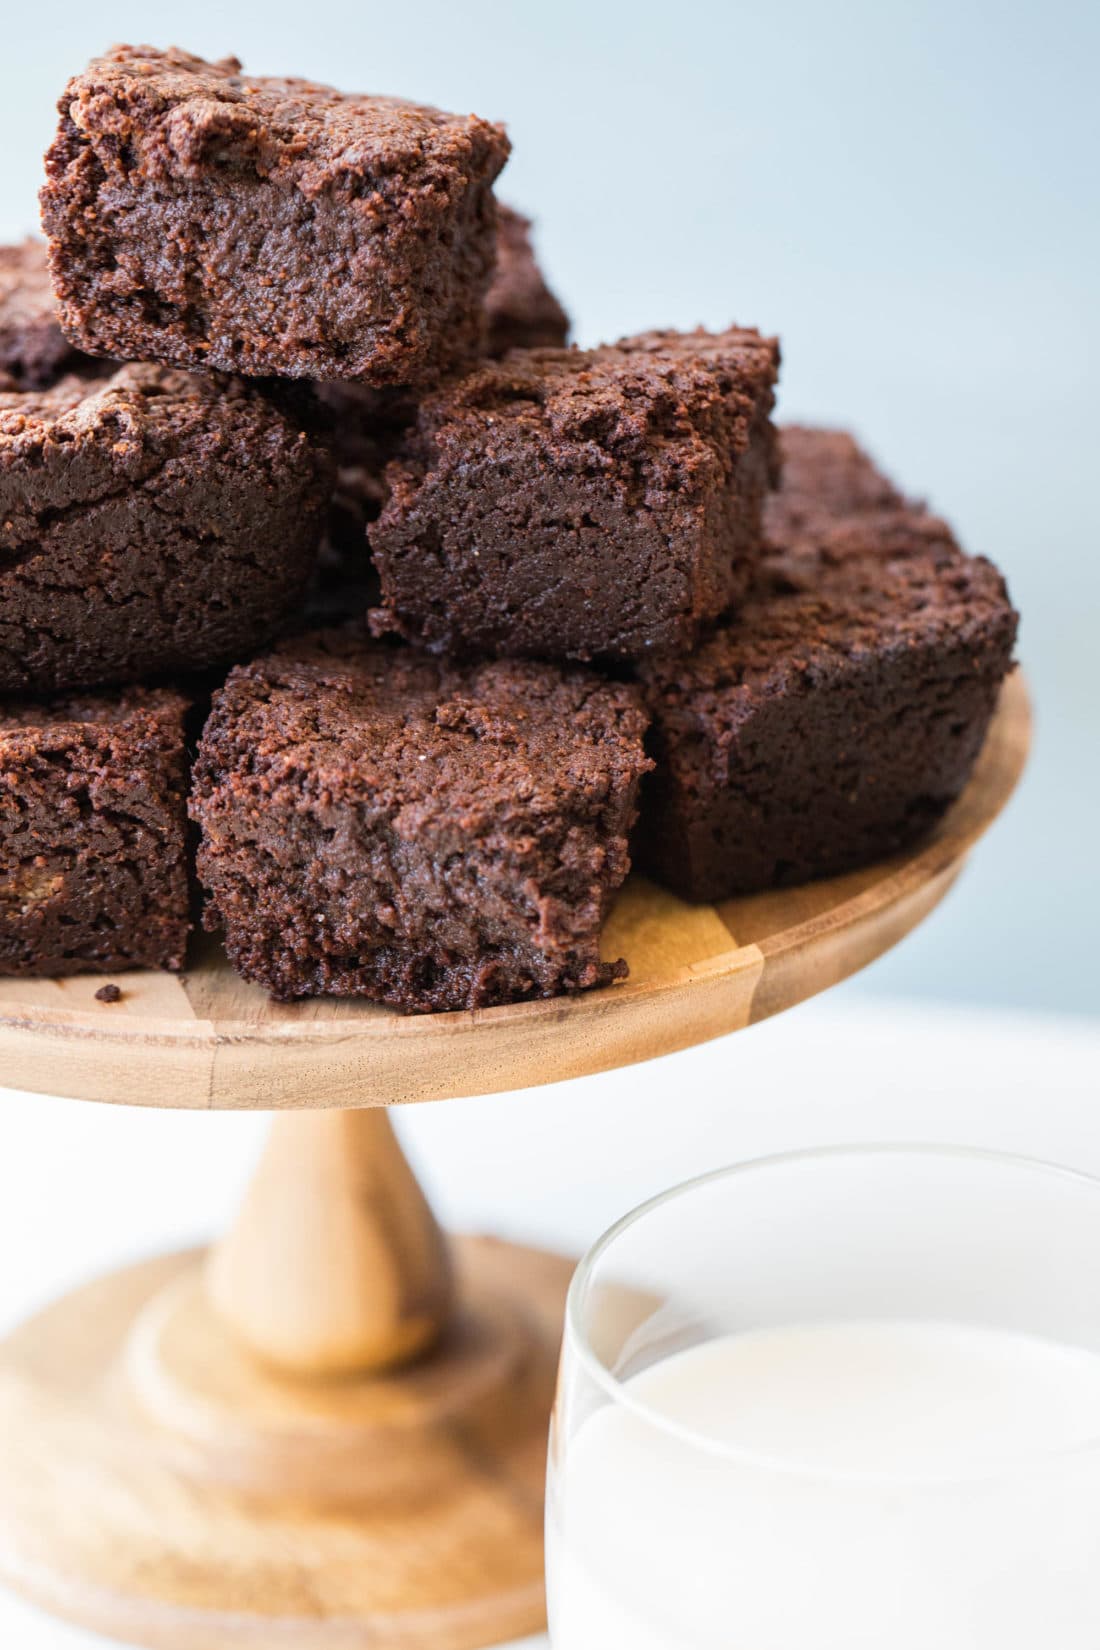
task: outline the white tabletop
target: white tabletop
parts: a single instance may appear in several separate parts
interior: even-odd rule
[[[402,1135],[441,1213],[451,1223],[580,1250],[626,1208],[667,1184],[723,1162],[777,1150],[855,1140],[937,1140],[1026,1152],[1100,1172],[1100,1024],[868,1001],[850,986],[747,1033],[640,1067],[536,1091],[418,1108],[401,1114]],[[0,1091],[0,1331],[55,1294],[105,1267],[208,1235],[224,1225],[262,1135],[262,1117],[120,1110]],[[0,1594],[0,1644],[26,1650],[90,1650],[106,1641],[60,1625]]]

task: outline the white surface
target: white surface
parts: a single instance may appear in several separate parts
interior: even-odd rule
[[[1100,1435],[1100,1355],[1029,1334],[965,1323],[903,1320],[797,1324],[757,1328],[703,1343],[658,1362],[625,1382],[625,1401],[598,1407],[557,1452],[561,1464],[552,1488],[547,1563],[555,1650],[920,1650],[1031,1650],[1043,1642],[1068,1650],[1095,1650],[1100,1626],[1100,1461],[1092,1445]]]
[[[410,1109],[399,1118],[403,1136],[437,1205],[450,1223],[581,1249],[628,1207],[679,1179],[734,1159],[818,1144],[874,1139],[946,1141],[1020,1151],[1100,1172],[1100,1029],[1083,1022],[871,1004],[848,987],[736,1037],[632,1069],[521,1094]],[[52,1296],[103,1268],[212,1234],[225,1224],[263,1134],[262,1117],[127,1110],[0,1092],[0,1330]],[[0,1644],[24,1650],[87,1650],[95,1642],[0,1597]]]

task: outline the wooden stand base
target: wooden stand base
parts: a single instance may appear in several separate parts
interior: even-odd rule
[[[485,1238],[455,1244],[459,1305],[433,1354],[399,1372],[352,1379],[301,1380],[262,1365],[226,1330],[208,1305],[200,1254],[164,1258],[100,1279],[50,1307],[0,1345],[0,1576],[35,1602],[92,1630],[159,1650],[467,1650],[535,1632],[543,1625],[542,1520],[546,1444],[569,1260]]]

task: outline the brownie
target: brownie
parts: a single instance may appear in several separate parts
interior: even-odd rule
[[[291,418],[253,385],[148,365],[129,365],[97,381],[69,375],[47,391],[0,393],[0,690],[41,692],[116,682],[210,665],[266,643],[301,600],[312,570],[332,482],[331,457]]]
[[[532,662],[493,662],[463,667],[366,639],[361,626],[316,634],[233,671],[215,703],[200,744],[190,810],[201,829],[198,870],[209,895],[208,926],[223,925],[229,957],[239,972],[284,999],[324,993],[375,998],[407,1011],[467,1009],[606,985],[626,974],[626,963],[601,961],[598,942],[605,912],[629,868],[627,841],[635,816],[646,720],[636,687]]]
[[[70,81],[59,102],[60,126],[47,158],[40,204],[65,331],[87,352],[249,374],[416,384],[478,351],[485,329],[482,305],[492,269],[496,227],[492,185],[510,150],[502,127],[392,98],[348,95],[303,80],[245,77],[232,57],[212,64],[177,49],[117,46]]]
[[[29,238],[20,244],[0,246],[0,386],[13,389],[41,389],[49,386],[65,373],[100,369],[100,365],[74,347],[63,334],[58,321],[44,243]]]
[[[647,663],[640,672],[653,719],[652,750],[658,766],[646,785],[636,853],[645,870],[689,900],[713,900],[854,868],[908,845],[934,822],[963,788],[981,748],[1003,678],[1010,668],[1017,623],[1002,577],[989,561],[964,555],[946,524],[901,496],[846,434],[788,427],[781,432],[785,480],[766,512],[770,548],[756,590],[736,619],[721,626],[696,653]]]
[[[0,703],[0,975],[53,976],[86,971],[113,972],[132,967],[182,968],[189,927],[189,886],[187,854],[185,719],[189,701],[171,689],[134,688],[36,703]]]
[[[511,351],[502,362],[485,364],[423,398],[416,424],[387,470],[388,501],[369,533],[383,591],[383,607],[372,617],[376,633],[394,630],[434,652],[622,662],[691,647],[704,623],[721,615],[743,596],[761,552],[761,512],[775,457],[770,415],[778,363],[778,344],[751,331],[732,329],[724,333],[650,333],[591,350]]]
[[[536,260],[532,244],[530,221],[513,209],[499,202],[495,268],[485,303],[488,326],[488,355],[499,357],[513,348],[565,347],[569,332],[569,318],[548,286]]]

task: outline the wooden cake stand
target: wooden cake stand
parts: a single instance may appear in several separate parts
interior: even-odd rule
[[[586,997],[408,1019],[372,1005],[327,1001],[281,1007],[235,977],[212,945],[184,975],[124,975],[118,1004],[96,1002],[97,978],[0,983],[0,1079],[27,1090],[155,1106],[271,1108],[282,1112],[234,1229],[209,1253],[160,1258],[103,1278],[56,1303],[0,1344],[0,1576],[36,1602],[97,1632],[163,1650],[462,1650],[537,1631],[543,1622],[542,1509],[546,1437],[569,1260],[492,1240],[445,1241],[400,1151],[384,1106],[521,1088],[644,1060],[750,1025],[845,978],[893,945],[937,904],[1012,791],[1025,761],[1030,717],[1021,678],[1010,679],[973,781],[935,833],[913,851],[854,874],[788,891],[692,908],[636,878],[626,887],[607,930],[607,953],[629,957],[630,980]]]

